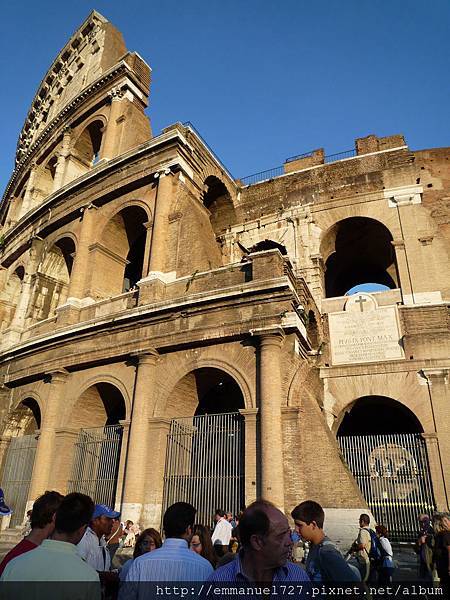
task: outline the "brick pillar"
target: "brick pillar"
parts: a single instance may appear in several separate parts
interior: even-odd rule
[[[64,130],[63,136],[62,147],[59,153],[56,167],[55,176],[53,184],[53,192],[61,188],[64,184],[64,177],[67,157],[70,151],[71,135],[71,128],[67,126]]]
[[[447,511],[450,500],[450,398],[449,369],[427,369],[423,370],[428,382],[431,402],[434,415],[434,419],[437,436],[437,445],[439,452],[441,465],[441,479],[443,473],[445,492],[445,503]]]
[[[46,399],[46,405],[41,424],[40,433],[35,458],[31,483],[28,496],[28,503],[30,507],[36,498],[48,489],[51,476],[53,472],[53,465],[55,457],[55,431],[58,423],[58,419],[65,392],[65,384],[69,374],[63,369],[50,373],[51,379],[48,384],[48,389],[45,395]]]
[[[142,278],[146,278],[149,272],[150,258],[151,246],[153,226],[153,221],[144,223],[144,226],[146,230],[146,237],[144,255],[143,265],[142,272]]]
[[[261,426],[261,496],[271,501],[284,511],[284,481],[283,466],[281,406],[281,347],[284,335],[280,332],[268,333],[260,336],[259,353],[259,383]]]
[[[169,216],[172,197],[173,177],[168,169],[159,175],[152,234],[150,261],[150,273],[164,273],[166,265],[167,241],[169,226]]]
[[[412,304],[413,293],[413,289],[411,286],[411,282],[404,241],[399,239],[391,242],[395,250],[396,259],[399,277],[399,286],[402,291],[402,296],[405,304]]]
[[[143,504],[146,478],[146,468],[149,462],[150,438],[148,420],[153,413],[155,393],[155,383],[156,365],[158,357],[156,351],[150,351],[138,355],[138,363],[135,384],[126,465],[126,469],[124,477],[124,487],[122,513],[135,522],[140,522]]]
[[[123,100],[124,94],[121,90],[114,88],[109,93],[111,104],[110,113],[106,127],[102,144],[100,155],[101,159],[111,159],[119,154],[120,138],[117,120],[122,116],[124,109],[124,104]]]
[[[81,229],[75,255],[69,283],[68,298],[81,299],[85,297],[86,281],[89,270],[89,247],[93,241],[93,235],[98,207],[92,204],[83,209],[82,218]]]
[[[147,468],[145,472],[146,485],[145,496],[145,504],[143,508],[142,519],[142,525],[146,527],[153,527],[159,530],[160,528],[163,499],[165,462],[167,443],[167,438],[170,428],[170,419],[162,417],[150,417],[148,424],[149,424],[148,435],[151,440],[150,447],[154,450],[153,461],[147,461]]]
[[[244,448],[245,454],[245,505],[247,506],[257,499],[260,494],[257,484],[258,480],[257,466],[260,462],[257,456],[257,421],[258,409],[240,409],[239,413],[244,416],[245,426],[244,430],[245,434]]]
[[[120,454],[116,489],[114,509],[120,512],[122,511],[122,500],[124,488],[125,472],[127,457],[128,444],[131,420],[120,420],[119,423],[123,429],[122,434]]]

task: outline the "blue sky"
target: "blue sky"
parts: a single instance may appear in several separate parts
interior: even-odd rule
[[[446,0],[296,0],[195,0],[172,2],[97,0],[94,4],[83,0],[66,4],[42,0],[38,2],[3,2],[0,50],[3,85],[0,97],[0,125],[1,137],[0,186],[2,193],[12,171],[16,142],[30,104],[38,85],[57,53],[93,8],[102,13],[124,34],[128,49],[138,51],[153,68],[153,79],[149,111],[154,133],[176,121],[192,121],[235,177],[241,177],[282,164],[287,157],[321,147],[329,154],[352,148],[355,138],[374,133],[379,136],[403,132],[411,148],[418,149],[449,145],[449,110],[450,2]]]

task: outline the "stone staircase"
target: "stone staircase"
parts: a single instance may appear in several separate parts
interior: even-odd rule
[[[6,529],[0,532],[0,561],[3,560],[4,556],[17,544],[21,541],[23,537],[21,532],[24,527],[20,526]]]

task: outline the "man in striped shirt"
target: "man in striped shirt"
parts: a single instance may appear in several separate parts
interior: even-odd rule
[[[183,502],[178,502],[169,507],[163,517],[163,527],[166,538],[162,547],[145,554],[135,559],[129,571],[125,582],[121,588],[119,598],[125,600],[137,599],[145,596],[149,589],[142,583],[147,582],[203,582],[212,574],[213,569],[209,561],[189,549],[189,543],[193,534],[193,527],[195,520],[196,509],[190,504]]]
[[[261,499],[250,505],[244,512],[239,522],[239,532],[242,548],[235,560],[216,570],[206,582],[213,582],[252,584],[278,584],[286,582],[304,582],[310,580],[304,569],[293,563],[287,561],[292,544],[290,528],[286,516],[271,503]]]

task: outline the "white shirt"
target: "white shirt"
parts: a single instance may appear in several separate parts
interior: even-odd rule
[[[110,555],[106,542],[103,537],[99,539],[96,533],[89,527],[87,527],[85,534],[77,546],[77,552],[85,562],[98,572],[110,571],[111,562]]]
[[[221,545],[228,546],[230,542],[232,533],[232,526],[223,516],[217,523],[212,536],[212,543]]]
[[[145,598],[148,591],[144,586],[138,586],[142,582],[186,582],[190,581],[203,582],[213,573],[213,569],[209,561],[189,549],[187,540],[176,538],[167,538],[161,547],[145,554],[133,560],[131,567],[128,572],[126,579],[119,592],[119,600]]]

